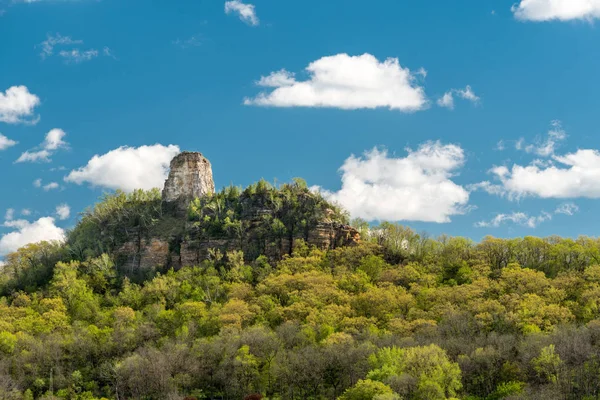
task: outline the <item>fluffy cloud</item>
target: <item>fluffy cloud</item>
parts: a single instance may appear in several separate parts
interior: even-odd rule
[[[251,4],[246,4],[238,0],[234,0],[232,1],[227,1],[225,4],[225,11],[227,14],[234,13],[238,14],[240,19],[245,22],[253,26],[259,25],[259,20],[256,14],[255,6]]]
[[[38,96],[31,94],[26,86],[12,86],[4,92],[0,92],[0,122],[11,123],[9,124],[24,123],[29,123],[34,124],[38,122],[39,117],[34,116],[34,109],[40,104],[40,100]]]
[[[0,151],[5,150],[17,144],[19,142],[14,141],[1,134],[0,135]]]
[[[324,57],[311,63],[306,69],[310,76],[308,80],[302,81],[296,80],[294,74],[284,70],[276,71],[258,81],[259,86],[274,88],[273,91],[260,93],[257,97],[245,99],[244,104],[248,105],[286,107],[328,107],[346,109],[376,108],[381,107],[408,112],[421,110],[427,107],[427,100],[423,88],[416,84],[416,75],[407,68],[402,68],[397,58],[389,58],[381,63],[372,55],[350,56],[346,53],[332,56]]]
[[[538,21],[560,20],[563,21],[581,19],[590,19],[600,18],[600,0],[521,0],[519,4],[511,7],[515,17],[521,20]]]
[[[516,148],[541,157],[532,161],[527,165],[514,164],[510,167],[506,166],[495,166],[489,171],[495,178],[494,182],[486,181],[469,186],[469,190],[483,190],[491,194],[505,196],[512,200],[530,196],[545,198],[556,198],[560,199],[575,198],[600,198],[600,151],[593,149],[580,149],[575,152],[562,155],[556,153],[556,148],[567,137],[559,122],[553,122],[553,127],[548,133],[546,138],[536,140],[534,144],[528,144],[522,139],[517,142]]]
[[[480,101],[480,97],[477,96],[472,89],[468,84],[464,89],[452,89],[444,94],[442,97],[437,100],[437,104],[442,107],[450,109],[454,109],[455,104],[454,97],[456,95],[461,98],[469,101],[476,104]]]
[[[75,183],[80,185],[86,182],[92,185],[112,189],[119,189],[130,192],[136,189],[149,189],[157,187],[162,187],[167,176],[170,160],[180,152],[179,147],[174,145],[165,146],[157,144],[150,146],[142,146],[137,148],[127,147],[121,147],[102,155],[95,155],[84,167],[71,171],[69,175],[65,177],[65,181]]]
[[[29,162],[51,162],[51,157],[57,149],[68,148],[68,143],[63,140],[67,133],[60,129],[53,129],[47,133],[45,139],[37,149],[31,151],[29,150],[24,152],[16,161],[16,163]]]
[[[539,216],[529,216],[528,214],[520,212],[514,212],[510,214],[499,214],[495,216],[492,220],[488,221],[480,221],[475,224],[476,227],[498,227],[507,222],[510,222],[522,226],[533,228],[537,227],[539,224],[552,219],[552,215],[543,211]]]
[[[31,243],[36,243],[42,241],[60,241],[64,240],[65,234],[64,230],[56,226],[54,218],[50,217],[44,217],[33,222],[29,222],[25,220],[16,220],[6,221],[4,224],[5,227],[13,228],[13,231],[0,237],[0,257],[15,251],[24,246]]]
[[[57,206],[55,212],[59,219],[61,220],[65,220],[69,218],[70,216],[71,210],[69,205],[65,204],[60,204],[62,205]]]
[[[56,150],[60,148],[65,148],[69,145],[63,140],[66,134],[63,130],[59,129],[53,129],[47,133],[45,140],[42,145],[47,150]]]
[[[515,164],[510,168],[503,166],[495,167],[490,171],[499,183],[492,183],[488,181],[469,186],[471,190],[481,189],[491,194],[506,195],[510,199],[517,199],[529,196],[544,198],[556,198],[561,199],[585,197],[595,199],[600,198],[600,152],[596,150],[584,149],[563,156],[553,155],[551,160],[541,163],[536,160],[526,166]]]
[[[374,149],[368,152],[362,157],[350,156],[341,167],[342,179],[342,188],[337,192],[320,191],[330,200],[336,201],[347,209],[354,216],[368,220],[421,221],[442,223],[449,222],[452,215],[462,214],[466,213],[469,196],[469,192],[451,180],[453,173],[463,165],[465,159],[463,149],[456,145],[443,145],[438,142],[429,142],[422,145],[415,151],[408,149],[408,155],[403,158],[390,157],[387,152]]]

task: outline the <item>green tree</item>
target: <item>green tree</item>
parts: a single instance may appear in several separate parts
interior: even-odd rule
[[[381,382],[380,382],[367,379],[358,381],[355,386],[346,390],[343,395],[339,397],[339,400],[392,400],[400,400],[399,396],[394,394],[393,390],[388,386]]]
[[[540,355],[532,360],[533,368],[540,377],[551,383],[558,383],[560,370],[563,363],[559,355],[555,351],[554,343],[540,350]]]
[[[374,369],[366,376],[370,379],[385,382],[391,378],[407,375],[416,380],[416,390],[410,395],[418,399],[443,399],[456,396],[457,391],[461,389],[461,372],[458,365],[450,360],[444,350],[435,344],[427,346],[422,346],[403,349],[395,347],[381,349],[375,354],[371,356],[371,363]]]

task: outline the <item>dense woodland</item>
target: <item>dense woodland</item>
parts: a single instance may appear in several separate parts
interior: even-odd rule
[[[277,262],[260,254],[215,253],[200,265],[133,275],[121,269],[112,254],[125,237],[148,235],[158,230],[183,235],[181,223],[163,215],[158,191],[110,194],[83,215],[64,243],[34,243],[8,256],[0,277],[0,399],[329,399],[351,400],[434,399],[600,399],[600,240],[593,238],[566,239],[530,237],[506,240],[489,237],[478,243],[459,237],[432,238],[397,224],[385,223],[373,227],[362,221],[351,222],[363,235],[361,245],[325,251],[311,248],[301,239],[295,240],[293,252]],[[310,192],[301,181],[275,189],[262,182],[245,190],[230,189],[192,203],[187,224],[210,234],[246,239],[240,219],[246,203],[268,203],[279,211],[262,225],[264,232],[257,242],[275,241],[304,229],[331,211],[343,220],[343,212]]]

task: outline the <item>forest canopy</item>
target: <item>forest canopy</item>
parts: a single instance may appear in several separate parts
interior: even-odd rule
[[[184,234],[184,224],[209,234],[268,244],[290,234],[301,234],[323,216],[347,223],[345,212],[309,191],[302,180],[276,188],[262,182],[243,190],[234,188],[192,202],[186,221],[177,221],[163,213],[159,191],[109,194],[83,215],[64,243],[39,243],[29,245],[8,256],[0,274],[0,399],[339,399],[343,400],[400,399],[597,399],[600,391],[600,240],[593,238],[564,239],[559,237],[502,239],[487,237],[478,244],[466,238],[442,236],[435,239],[399,224],[384,222],[374,226],[357,219],[350,223],[361,232],[362,241],[357,245],[326,250],[311,247],[303,239],[295,240],[292,252],[275,261],[262,254],[261,246],[254,246],[252,256],[235,251],[176,269],[157,271],[139,281],[120,269],[114,253],[127,235]],[[276,210],[261,226],[261,237],[245,235],[244,211],[258,206]]]

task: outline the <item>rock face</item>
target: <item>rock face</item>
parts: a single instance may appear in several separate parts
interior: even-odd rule
[[[238,243],[240,241],[229,239],[200,238],[197,232],[192,229],[188,231],[188,237],[180,243],[179,260],[179,266],[194,266],[198,265],[203,261],[209,258],[209,253],[211,249],[217,249],[223,254],[230,251],[238,250],[242,251],[246,255],[251,253],[248,248],[249,242]],[[309,246],[313,246],[321,250],[331,250],[341,247],[345,247],[357,245],[360,241],[360,235],[358,231],[350,226],[337,223],[325,222],[309,232],[309,236],[306,242]],[[271,261],[276,261],[281,259],[286,255],[290,253],[295,241],[299,239],[305,240],[301,237],[294,237],[291,242],[289,238],[284,238],[278,243],[272,243],[265,246],[264,253]],[[172,258],[176,258],[175,254]]]
[[[175,214],[185,214],[190,202],[199,197],[215,192],[212,170],[210,162],[201,153],[193,152],[182,152],[171,161],[169,177],[166,181],[162,194],[163,203],[167,209],[175,212]]]
[[[152,238],[148,240],[145,239],[140,241],[136,240],[130,240],[123,245],[116,254],[118,262],[122,269],[127,272],[141,271],[145,271],[163,267],[167,267],[170,263],[170,253],[169,244],[166,240],[158,238]]]

